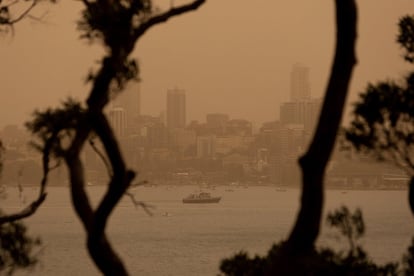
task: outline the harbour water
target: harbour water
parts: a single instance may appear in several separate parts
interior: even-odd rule
[[[285,238],[293,224],[299,204],[299,189],[279,190],[273,187],[260,186],[235,188],[230,191],[224,187],[217,187],[213,190],[208,190],[214,195],[222,195],[222,200],[216,204],[183,204],[181,199],[190,193],[197,190],[197,186],[167,187],[139,187],[133,191],[136,198],[154,206],[153,216],[149,216],[141,209],[135,207],[129,198],[124,198],[111,217],[107,233],[116,250],[123,259],[131,275],[218,275],[220,260],[241,250],[248,251],[250,255],[265,254],[272,244]],[[41,237],[43,245],[39,253],[40,262],[33,271],[21,271],[16,275],[100,275],[90,260],[85,249],[85,235],[81,225],[72,208],[67,187],[50,187],[47,200],[34,216],[27,220],[30,232]],[[326,195],[325,210],[332,210],[342,205],[346,205],[353,211],[357,206],[362,209],[367,228],[365,237],[360,241],[371,257],[378,262],[396,261],[401,259],[414,233],[414,221],[409,211],[407,200],[407,191],[351,191],[327,190]],[[11,187],[7,199],[0,201],[1,206],[11,212],[25,206]],[[344,240],[339,246],[324,222],[323,229],[318,242],[321,245],[332,244],[345,249],[347,244]],[[104,186],[92,186],[88,188],[95,205],[105,188]],[[27,202],[36,192],[36,188],[25,188],[24,193]]]

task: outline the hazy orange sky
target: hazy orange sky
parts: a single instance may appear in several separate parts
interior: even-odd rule
[[[209,0],[198,11],[174,18],[167,23],[153,28],[139,41],[134,56],[140,61],[142,84],[141,82],[142,113],[156,115],[165,109],[166,90],[173,87],[185,88],[187,95],[187,120],[197,119],[203,121],[206,113],[217,112],[227,113],[233,118],[244,118],[253,120],[258,127],[260,123],[278,118],[280,103],[289,99],[289,76],[292,65],[299,62],[310,67],[311,94],[315,97],[322,96],[330,67],[334,45],[334,18],[333,1],[321,0],[258,0],[254,1],[238,0]],[[55,5],[43,4],[34,11],[35,16],[47,13],[42,23],[26,20],[15,27],[15,35],[2,36],[0,42],[0,58],[1,62],[0,127],[12,123],[21,123],[27,120],[34,109],[57,105],[61,100],[70,95],[83,100],[89,91],[83,81],[88,71],[104,53],[99,44],[91,46],[80,40],[75,23],[83,6],[77,1],[60,1]],[[399,78],[411,68],[401,60],[401,51],[395,42],[398,20],[402,15],[414,13],[414,0],[359,0],[359,36],[357,50],[358,64],[354,73],[348,102],[353,102],[369,81],[374,82],[380,80]],[[170,1],[155,1],[163,8],[168,7]]]

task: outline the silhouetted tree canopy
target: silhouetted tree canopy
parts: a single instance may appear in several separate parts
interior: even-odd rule
[[[399,20],[399,33],[397,39],[397,41],[405,51],[404,56],[405,60],[413,64],[414,60],[414,17],[412,16],[405,16]]]
[[[406,171],[412,177],[409,186],[409,201],[411,210],[414,215],[414,71],[406,76],[401,82],[389,81],[385,81],[374,84],[369,84],[365,91],[361,93],[358,102],[354,104],[353,117],[350,125],[345,131],[346,139],[359,151],[372,154],[377,158],[383,160],[392,161]],[[414,55],[414,30],[413,28],[414,18],[407,16],[401,19],[399,23],[399,34],[397,40],[405,51],[404,58],[412,64]]]
[[[17,268],[26,268],[34,265],[37,261],[37,257],[32,250],[36,247],[39,246],[41,242],[39,238],[30,237],[27,233],[27,229],[25,225],[18,221],[14,221],[0,224],[0,274],[3,273],[12,274]]]
[[[134,171],[128,168],[121,153],[118,142],[104,112],[104,108],[109,102],[113,94],[121,91],[127,81],[138,78],[138,63],[130,56],[139,38],[150,28],[158,24],[166,22],[171,18],[196,9],[203,4],[206,0],[196,0],[176,7],[172,6],[169,10],[162,12],[154,8],[151,0],[129,0],[123,1],[101,0],[82,0],[84,7],[81,18],[78,23],[78,28],[81,33],[81,37],[92,42],[99,41],[105,48],[106,52],[100,63],[100,68],[95,72],[90,72],[87,79],[91,82],[92,87],[85,104],[80,103],[70,99],[64,102],[62,107],[36,112],[32,121],[26,124],[39,140],[33,145],[42,152],[44,169],[41,187],[45,187],[47,183],[47,175],[50,170],[49,159],[62,160],[66,163],[69,172],[71,196],[74,208],[82,223],[87,235],[87,246],[89,254],[100,271],[106,275],[128,275],[127,270],[120,258],[116,253],[108,239],[105,231],[109,216],[124,195],[130,195],[127,191],[136,175]],[[86,191],[85,169],[80,156],[84,146],[92,137],[103,145],[103,153],[98,153],[108,170],[109,181],[108,188],[99,205],[93,209]],[[134,203],[146,208],[146,205],[132,198]]]
[[[352,213],[345,205],[327,214],[326,222],[333,231],[339,232],[339,238],[347,240],[349,247],[346,249],[334,250],[330,248],[321,247],[317,247],[306,255],[299,255],[289,261],[288,265],[284,264],[284,242],[274,244],[265,257],[259,256],[250,257],[246,252],[242,251],[227,259],[222,260],[220,267],[222,275],[235,276],[235,275],[246,276],[267,275],[271,276],[276,275],[313,275],[336,276],[352,276],[357,275],[372,276],[385,275],[389,276],[406,275],[412,275],[413,271],[414,242],[409,246],[407,251],[403,256],[401,264],[392,262],[383,264],[378,264],[374,262],[363,248],[359,241],[364,235],[365,225],[361,210],[357,209]]]
[[[0,273],[12,274],[17,268],[27,268],[33,265],[37,262],[37,256],[33,255],[33,249],[41,243],[40,239],[31,237],[27,234],[27,227],[19,220],[33,214],[45,199],[46,195],[42,189],[37,199],[20,212],[15,214],[4,214],[0,211]],[[0,0],[0,33],[3,32],[13,31],[14,24],[28,17],[38,20],[40,18],[33,17],[30,13],[33,9],[41,0]],[[5,149],[0,139],[0,177],[2,176],[3,162]],[[50,2],[55,2],[55,0],[51,0]]]

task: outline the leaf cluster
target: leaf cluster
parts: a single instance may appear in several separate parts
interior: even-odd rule
[[[400,19],[399,24],[399,33],[397,37],[397,41],[405,51],[404,55],[404,59],[409,62],[412,63],[414,62],[414,17],[412,16],[405,16]]]
[[[385,81],[375,84],[369,84],[366,90],[360,94],[360,98],[354,107],[353,114],[353,119],[349,128],[345,129],[345,137],[358,151],[362,151],[366,153],[373,153],[376,158],[392,161],[410,173],[414,173],[414,163],[413,159],[414,149],[414,71],[407,75],[402,83],[397,83],[393,81]],[[414,63],[414,16],[405,16],[399,20],[399,32],[397,37],[397,41],[405,51],[404,58],[408,63]]]
[[[133,0],[111,1],[102,0],[98,1],[92,1],[84,0],[86,8],[82,12],[82,17],[78,22],[78,28],[81,32],[81,38],[87,39],[91,43],[97,41],[103,42],[104,45],[110,53],[112,57],[109,61],[115,70],[114,82],[113,88],[115,92],[123,89],[126,82],[133,79],[138,80],[139,67],[137,61],[128,57],[133,48],[138,38],[143,32],[138,30],[145,23],[155,14],[157,13],[158,9],[154,8],[151,0]],[[94,81],[99,73],[91,73],[87,76],[87,81]]]
[[[362,215],[362,212],[359,208],[352,214],[346,206],[342,206],[333,212],[329,212],[327,216],[327,222],[330,227],[336,228],[340,231],[341,235],[347,239],[350,246],[350,254],[357,255],[359,250],[356,246],[357,240],[363,236],[365,232],[365,226]]]
[[[79,125],[79,122],[85,118],[85,110],[80,103],[70,98],[64,102],[60,108],[49,108],[44,111],[35,111],[33,115],[33,120],[26,123],[26,127],[41,140],[41,144],[33,142],[32,145],[37,149],[43,152],[46,144],[49,148],[48,152],[52,153],[57,157],[63,156],[64,148],[64,142],[67,142],[73,135]]]
[[[112,50],[118,48],[122,45],[130,45],[131,39],[135,34],[135,30],[144,22],[148,20],[155,11],[152,4],[151,0],[132,0],[110,1],[95,1],[83,0],[87,8],[82,13],[82,19],[78,23],[78,28],[81,32],[81,38],[84,38],[92,42],[96,40],[101,41]]]
[[[0,25],[9,24],[9,23],[11,20],[11,15],[9,10],[9,6],[1,6],[0,9]],[[1,1],[0,3],[1,5]]]
[[[32,253],[34,248],[39,246],[41,242],[40,238],[35,238],[28,236],[26,226],[20,222],[16,221],[14,222],[6,223],[0,225],[0,272],[4,272],[11,275],[17,268],[25,268],[30,267],[36,264],[37,258]]]
[[[414,72],[406,77],[403,84],[398,84],[392,81],[380,82],[377,85],[369,84],[365,92],[360,95],[360,100],[355,104],[353,112],[353,119],[349,128],[345,129],[345,135],[347,140],[359,151],[374,153],[375,157],[394,161],[404,168],[408,168],[414,169],[413,157],[414,149]]]

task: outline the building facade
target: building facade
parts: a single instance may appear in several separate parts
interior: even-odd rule
[[[186,124],[186,98],[185,91],[181,89],[174,88],[167,91],[166,124],[169,129],[180,128],[184,128]]]
[[[292,102],[299,101],[305,101],[310,99],[311,95],[310,85],[309,78],[309,68],[300,64],[295,64],[292,69],[291,74],[290,95],[290,99]]]
[[[132,81],[128,83],[123,91],[118,94],[114,100],[113,105],[114,108],[123,108],[127,119],[127,134],[138,133],[139,122],[141,113],[141,100],[140,83],[137,81]]]
[[[115,134],[118,138],[122,138],[126,136],[127,122],[127,118],[125,109],[120,107],[113,107],[109,112],[109,118],[110,122]]]

